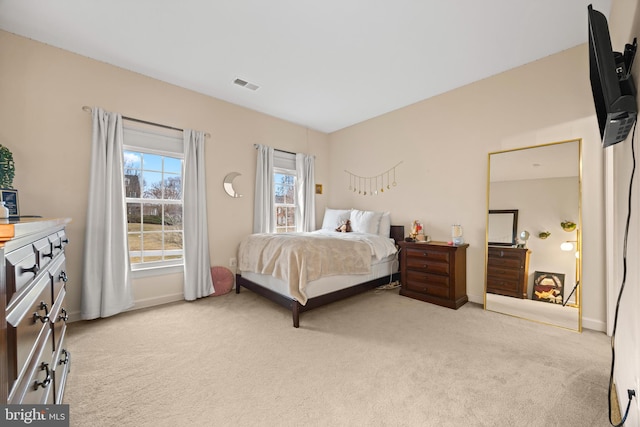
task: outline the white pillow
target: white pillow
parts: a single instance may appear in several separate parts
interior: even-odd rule
[[[379,227],[382,215],[382,212],[366,211],[356,210],[352,210],[350,216],[351,226],[353,231],[356,232],[371,234],[378,234]]]
[[[351,209],[343,210],[334,209],[326,208],[323,220],[322,229],[325,230],[331,230],[333,231],[341,225],[346,220],[350,219],[350,215]]]
[[[391,228],[390,212],[384,212],[382,215],[379,226],[378,233],[376,233],[382,237],[390,237],[390,226]]]

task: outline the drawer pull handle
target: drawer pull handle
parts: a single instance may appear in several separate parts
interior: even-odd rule
[[[64,359],[60,359],[58,363],[60,364],[58,365],[68,364],[70,360],[70,356],[69,352],[65,349],[63,349],[62,352],[63,356],[64,354]]]
[[[45,388],[50,384],[51,380],[51,375],[48,364],[44,362],[43,361],[40,367],[40,370],[46,371],[46,377],[44,381],[40,382],[36,380],[34,384],[34,390],[36,390],[40,387]]]
[[[43,259],[44,258],[48,257],[49,258],[53,258],[53,251],[49,253],[42,254]]]
[[[54,249],[62,249],[63,246],[62,241],[61,241],[59,245],[54,245]]]
[[[40,268],[39,267],[36,263],[32,267],[28,268],[21,267],[21,274],[28,273],[30,272],[34,274],[34,276],[37,275],[38,272]]]
[[[70,243],[69,242],[69,239],[67,238],[65,238],[61,240],[61,243],[66,244]]]
[[[45,316],[41,316],[38,312],[34,312],[33,317],[35,323],[38,319],[43,323],[45,323],[49,321],[48,310],[48,306],[45,302],[41,302],[38,308],[38,310],[44,310],[45,312]]]
[[[59,280],[60,280],[66,283],[68,280],[68,279],[67,275],[65,271],[61,271],[59,275]]]
[[[64,308],[61,308],[61,313],[63,313],[58,316],[58,320],[63,320],[61,321],[67,322],[68,318],[68,314]]]

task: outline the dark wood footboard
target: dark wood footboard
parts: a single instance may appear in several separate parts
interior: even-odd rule
[[[236,276],[236,294],[240,293],[240,288],[244,287],[292,311],[293,327],[299,328],[299,316],[301,312],[307,311],[317,307],[350,297],[390,282],[399,280],[399,273],[394,273],[390,276],[386,276],[353,286],[316,297],[308,299],[304,306],[294,299],[284,296],[247,279],[238,274]]]

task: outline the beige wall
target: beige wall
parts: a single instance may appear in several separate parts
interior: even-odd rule
[[[68,308],[73,321],[79,314],[91,138],[91,117],[81,106],[96,106],[128,116],[182,128],[202,130],[213,135],[207,141],[207,184],[210,244],[212,264],[227,266],[230,257],[234,257],[240,239],[251,232],[256,150],[252,144],[261,143],[285,150],[316,154],[316,177],[319,183],[327,182],[328,142],[327,135],[262,114],[43,44],[0,31],[0,143],[12,150],[16,166],[14,187],[18,189],[21,213],[54,217],[71,217],[73,221],[68,228],[69,241],[67,266],[69,275]],[[180,273],[138,280],[134,284],[134,292],[138,307],[181,298],[182,280]],[[237,191],[245,196],[235,200],[224,193],[222,183],[224,176],[233,171],[243,174],[235,180]],[[318,212],[324,211],[325,196],[318,196]]]
[[[425,224],[427,233],[437,240],[450,240],[450,225],[456,223],[462,224],[466,242],[470,244],[467,262],[467,289],[470,300],[482,303],[484,290],[487,160],[488,152],[578,138],[583,138],[583,162],[585,177],[583,184],[584,275],[583,314],[585,327],[601,330],[605,329],[604,268],[602,248],[602,155],[589,80],[587,45],[582,45],[521,67],[330,134],[330,204],[334,206],[392,211],[392,223],[409,227],[412,221],[419,218]],[[361,176],[374,176],[399,162],[396,189],[377,196],[361,196],[348,191],[349,179],[345,169]]]

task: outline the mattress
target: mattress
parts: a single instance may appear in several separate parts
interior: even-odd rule
[[[309,299],[373,280],[382,277],[389,276],[398,271],[398,261],[396,255],[391,255],[381,260],[373,259],[370,272],[366,274],[344,275],[337,275],[322,277],[319,279],[308,282],[305,289],[305,293]],[[287,282],[269,275],[265,275],[246,271],[239,271],[242,277],[271,290],[277,293],[291,298],[289,290],[289,286]]]

